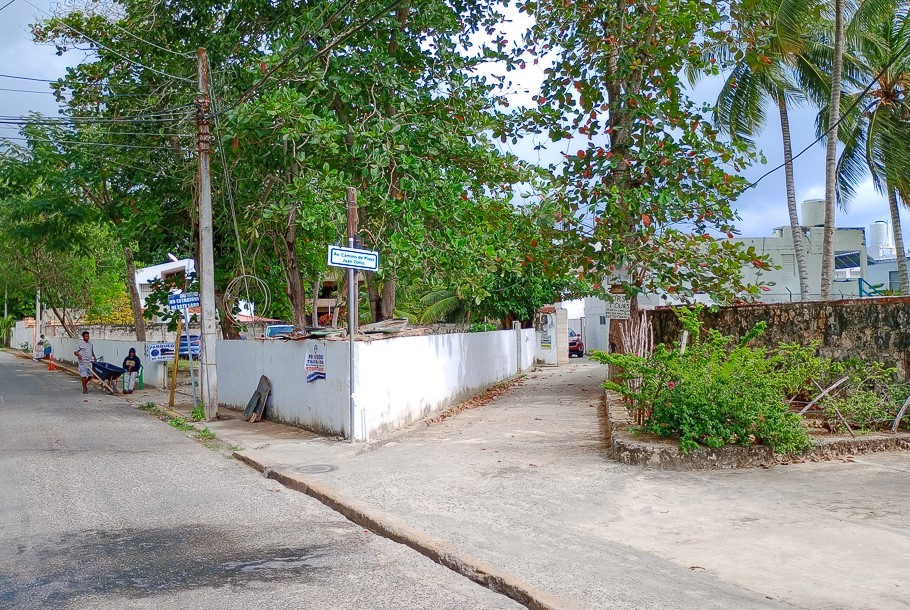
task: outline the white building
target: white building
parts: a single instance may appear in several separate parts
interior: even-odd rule
[[[870,285],[880,284],[883,290],[898,288],[894,243],[887,223],[879,220],[870,226],[868,244],[864,228],[836,228],[834,235],[835,263],[835,276],[832,292],[832,299],[856,298],[869,294]],[[763,303],[800,301],[799,279],[791,230],[787,226],[774,229],[769,237],[736,237],[731,239],[746,248],[753,246],[758,254],[769,258],[773,269],[762,270],[749,266],[743,270],[744,280],[748,283],[765,282],[771,290],[761,292],[759,298]],[[810,298],[815,301],[820,299],[824,214],[824,200],[807,200],[802,203],[803,230]],[[587,350],[609,350],[610,306],[602,299],[590,297],[584,299],[584,325]],[[658,306],[678,304],[679,300],[669,295],[649,294],[639,296],[638,304],[641,309],[651,309]],[[696,294],[694,299],[699,302],[709,302],[705,295]]]
[[[140,298],[143,308],[145,307],[147,298],[151,292],[151,287],[149,282],[158,278],[165,279],[172,276],[179,275],[187,275],[195,272],[195,263],[193,259],[177,259],[174,257],[170,262],[143,268],[137,270],[135,280],[139,292]]]

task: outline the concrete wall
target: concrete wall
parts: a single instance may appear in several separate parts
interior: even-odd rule
[[[272,394],[268,409],[268,418],[294,424],[325,434],[347,434],[349,420],[348,379],[348,343],[338,341],[290,341],[224,340],[217,343],[217,374],[219,403],[239,409],[245,408],[262,375],[266,375],[271,380]],[[326,379],[307,383],[305,369],[306,355],[314,351],[325,355]]]
[[[357,407],[354,436],[360,439],[385,433],[405,426],[431,413],[447,407],[533,366],[536,341],[534,329],[403,337],[359,342],[355,346],[355,400]],[[218,341],[218,366],[219,399],[223,405],[244,409],[262,374],[269,377],[272,384],[272,396],[267,418],[299,425],[325,434],[348,435],[349,426],[348,369],[348,343],[340,341],[251,341]],[[307,383],[304,369],[307,353],[314,349],[325,355],[326,379]]]
[[[120,366],[131,347],[135,348],[143,366],[142,376],[144,385],[160,388],[167,387],[166,363],[149,362],[146,349],[148,344],[144,342],[98,339],[92,338],[96,356],[109,363]],[[53,353],[56,360],[69,363],[75,365],[77,360],[73,353],[80,340],[63,337],[49,337],[53,349]]]
[[[715,313],[703,312],[706,327],[718,329],[725,334],[741,336],[761,320],[767,322],[768,328],[757,340],[767,345],[798,342],[804,345],[816,339],[822,341],[819,354],[839,360],[854,356],[881,362],[898,368],[904,380],[910,380],[910,297],[883,297],[841,301],[753,305],[722,308]],[[678,341],[681,332],[680,325],[672,308],[650,311],[656,343],[673,343]]]

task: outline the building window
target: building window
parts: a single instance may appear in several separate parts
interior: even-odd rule
[[[600,318],[600,324],[602,325],[606,325],[607,323],[607,317],[604,315],[602,315],[598,318]]]
[[[781,269],[783,273],[795,274],[795,254],[781,254]]]
[[[897,270],[893,271],[889,271],[889,290],[893,292],[898,292],[899,294],[900,288],[899,274]]]

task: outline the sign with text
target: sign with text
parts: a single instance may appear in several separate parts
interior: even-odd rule
[[[328,266],[347,268],[369,271],[375,271],[379,269],[379,253],[375,251],[341,247],[337,246],[328,246]]]
[[[315,348],[312,352],[306,354],[305,369],[307,375],[306,382],[311,383],[320,380],[326,379],[325,354],[318,353]]]
[[[170,294],[168,297],[168,304],[171,310],[183,310],[200,306],[200,298],[199,293],[182,293],[180,294]]]
[[[147,348],[147,354],[149,362],[164,362],[174,360],[175,343],[171,342],[169,343],[161,343],[149,344]]]
[[[630,318],[631,309],[630,302],[625,296],[617,295],[612,295],[612,300],[605,300],[605,314],[607,318],[614,320],[625,320]]]

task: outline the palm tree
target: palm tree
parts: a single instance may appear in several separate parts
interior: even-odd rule
[[[841,84],[843,63],[844,29],[844,11],[843,0],[835,0],[834,5],[834,54],[831,73],[830,102],[829,106],[825,172],[825,220],[823,238],[821,281],[821,297],[823,301],[829,300],[833,279],[835,253],[833,240],[835,223],[836,154],[840,117]]]
[[[854,44],[855,50],[848,59],[851,74],[849,80],[861,88],[874,81],[872,88],[845,97],[846,107],[854,109],[843,118],[841,136],[844,148],[837,167],[837,191],[839,202],[843,205],[854,195],[855,189],[870,171],[876,191],[887,196],[895,241],[900,290],[904,294],[910,293],[910,286],[899,214],[899,204],[910,205],[910,87],[910,24],[907,20],[908,2],[892,2],[889,10],[879,12],[875,20],[862,15],[864,22]]]
[[[817,57],[826,52],[815,34],[824,0],[761,0],[752,10],[770,32],[769,38],[759,46],[752,46],[739,50],[738,59],[719,94],[715,112],[715,123],[734,138],[749,139],[762,128],[766,119],[765,107],[770,103],[777,107],[782,133],[788,214],[799,278],[801,300],[806,302],[810,298],[803,231],[798,218],[792,162],[793,158],[789,117],[789,107],[807,100],[807,92],[814,94],[828,90],[824,74],[818,68]],[[734,50],[727,48],[720,53],[733,58]]]

